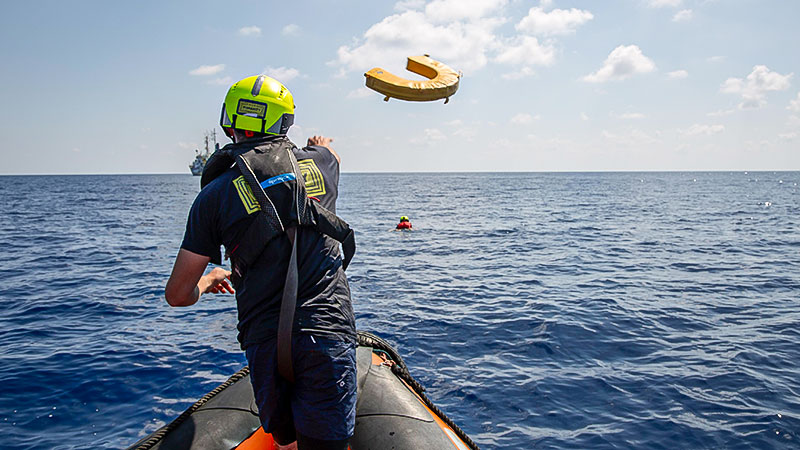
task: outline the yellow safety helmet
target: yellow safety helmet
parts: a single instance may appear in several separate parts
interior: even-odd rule
[[[247,77],[237,82],[230,87],[223,103],[220,124],[225,132],[230,136],[230,129],[236,129],[274,135],[285,135],[294,121],[294,107],[293,97],[289,90],[279,81],[264,75]]]
[[[401,216],[400,218],[400,222],[407,221],[409,221],[409,218],[406,216]]]

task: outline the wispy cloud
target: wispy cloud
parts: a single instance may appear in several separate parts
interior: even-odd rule
[[[627,120],[635,120],[642,119],[646,117],[643,113],[625,113],[617,115],[616,116],[617,118]]]
[[[681,4],[681,0],[648,0],[647,3],[652,8],[675,7],[679,6]]]
[[[702,135],[709,136],[721,133],[725,130],[724,126],[719,124],[713,125],[698,124],[694,124],[685,130],[679,130],[680,133],[686,136],[700,136]]]
[[[602,137],[618,145],[638,147],[651,145],[660,141],[649,134],[639,129],[632,129],[622,133],[614,133],[604,130],[600,133]]]
[[[501,77],[508,80],[516,80],[532,76],[536,73],[532,68],[528,67],[522,67],[520,70],[503,74]]]
[[[790,103],[787,109],[794,112],[800,112],[800,92],[798,92],[798,94],[796,98],[790,101]]]
[[[224,77],[219,77],[208,81],[208,84],[229,86],[229,85],[233,84],[233,80],[231,76],[226,76]]]
[[[261,28],[257,26],[246,26],[248,27],[243,27],[238,30],[238,34],[244,36],[252,37],[256,37],[261,36],[262,32]]]
[[[377,94],[375,92],[365,87],[361,87],[351,91],[347,94],[346,98],[351,99],[358,99],[370,97]]]
[[[285,67],[281,66],[276,68],[270,67],[265,68],[263,72],[266,75],[284,83],[298,77],[300,73],[297,69]]]
[[[282,28],[281,34],[285,36],[294,36],[299,35],[300,31],[300,27],[298,25],[294,24],[288,24]]]
[[[215,65],[202,65],[190,71],[189,70],[189,74],[195,76],[207,76],[214,75],[224,70],[226,64],[219,64]]]
[[[519,113],[514,116],[510,119],[511,123],[521,125],[530,124],[536,120],[540,119],[540,115],[533,115],[526,113]]]
[[[634,75],[652,72],[656,67],[654,62],[643,54],[639,47],[635,45],[623,46],[621,45],[614,49],[609,55],[600,69],[593,73],[583,77],[583,81],[594,83],[601,83],[609,81],[617,81],[627,79]]]
[[[434,142],[439,141],[446,139],[445,134],[436,128],[428,128],[423,131],[422,136],[413,137],[409,140],[411,144],[418,145],[425,145],[430,146],[434,145]]]
[[[776,91],[788,89],[790,85],[790,79],[794,73],[783,75],[772,71],[767,67],[763,65],[756,65],[753,70],[745,79],[737,78],[729,78],[721,85],[721,92],[739,95],[742,97],[742,101],[739,105],[739,109],[746,109],[759,108],[766,105],[766,94],[770,91]]]
[[[718,117],[727,116],[735,113],[737,109],[730,109],[728,110],[720,110],[708,113],[706,115],[710,117]]]
[[[685,10],[678,11],[673,17],[672,21],[675,22],[683,22],[691,20],[693,16],[693,11],[690,9],[683,9]]]
[[[668,78],[671,79],[682,79],[687,78],[689,74],[686,70],[678,70],[667,73]]]

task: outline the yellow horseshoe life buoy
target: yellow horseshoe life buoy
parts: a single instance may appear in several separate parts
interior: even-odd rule
[[[407,63],[407,70],[425,77],[430,80],[417,81],[405,79],[395,75],[381,68],[374,68],[365,73],[367,87],[385,95],[384,101],[394,98],[410,101],[432,101],[444,98],[446,104],[450,97],[457,91],[461,74],[441,62],[431,59],[428,54],[421,56],[409,56]]]

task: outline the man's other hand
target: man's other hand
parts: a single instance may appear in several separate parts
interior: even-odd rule
[[[213,294],[225,293],[234,294],[235,292],[233,288],[229,285],[228,279],[230,278],[231,272],[216,266],[211,272],[203,276],[205,283],[208,283],[203,293],[215,293]]]
[[[339,164],[341,164],[340,156],[334,151],[330,145],[331,142],[333,142],[333,138],[322,136],[311,136],[307,142],[307,146],[321,146],[327,148],[336,159]]]

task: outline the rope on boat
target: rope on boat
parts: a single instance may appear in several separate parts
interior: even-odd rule
[[[473,450],[479,450],[477,444],[462,430],[440,409],[424,394],[425,388],[411,376],[403,360],[394,348],[385,340],[371,333],[362,331],[358,331],[358,345],[380,350],[389,354],[395,363],[391,368],[392,372],[406,382],[435,414],[455,432],[457,436]]]
[[[158,443],[171,431],[175,429],[179,426],[197,410],[218,394],[241,379],[249,375],[250,369],[246,366],[234,374],[225,382],[204,396],[170,423],[161,428],[150,436],[147,440],[134,447],[127,450],[149,450]]]

